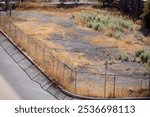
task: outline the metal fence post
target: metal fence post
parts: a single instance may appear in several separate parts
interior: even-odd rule
[[[147,83],[145,81],[145,91],[147,87],[146,86]]]
[[[150,93],[150,77],[149,79],[149,95]]]
[[[1,14],[0,16],[0,27],[1,25]]]
[[[65,65],[63,63],[63,68],[61,80],[61,84],[63,84],[64,75],[65,69]]]
[[[20,45],[21,49],[22,47],[23,43],[22,45],[23,39],[23,32],[21,30],[21,38]]]
[[[27,45],[27,53],[29,56],[29,36],[27,36],[27,42],[28,40]]]
[[[107,75],[107,68],[108,62],[106,60],[105,67],[105,75],[104,88],[104,99],[106,96],[106,87]]]
[[[43,53],[42,51],[43,55],[42,53],[42,66],[44,70],[44,66],[45,56],[45,50],[46,49],[42,48]]]
[[[4,28],[5,30],[4,30],[6,34],[6,21],[4,18]]]
[[[37,43],[35,43],[35,60],[36,62],[37,52]]]
[[[55,61],[54,58],[54,54],[53,57],[53,71],[52,69],[54,75],[54,65]]]
[[[11,22],[9,20],[9,34],[11,37],[12,32],[11,34]]]
[[[56,60],[57,64],[56,62],[56,68],[55,77],[57,77],[58,67],[58,59]]]
[[[116,76],[114,74],[114,82],[113,93],[113,97],[115,97],[115,93],[116,83]]]
[[[75,94],[77,94],[77,83],[78,75],[76,70],[75,75]]]
[[[143,80],[141,79],[140,85],[140,89],[142,89]]]
[[[62,80],[62,85],[64,81],[65,71],[65,66],[67,65],[63,64],[64,65],[63,72],[63,76],[61,80]]]
[[[16,27],[15,25],[15,40],[14,38],[15,44],[17,39],[17,34]]]

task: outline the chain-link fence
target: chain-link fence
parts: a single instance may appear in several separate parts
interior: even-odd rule
[[[70,66],[63,62],[57,57],[53,54],[52,50],[50,50],[44,47],[35,40],[28,35],[26,34],[18,27],[6,16],[2,15],[0,15],[0,27],[3,32],[24,52],[25,52],[27,56],[31,58],[43,71],[47,76],[52,77],[55,82],[68,91],[75,94],[84,96],[105,98],[120,97],[136,97],[149,96],[150,92],[150,77],[143,79],[138,79],[127,76],[116,75],[110,74],[107,73],[107,68],[105,68],[105,73],[102,74],[98,73],[90,73],[78,71],[70,67]]]

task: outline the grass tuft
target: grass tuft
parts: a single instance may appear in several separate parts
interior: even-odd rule
[[[141,41],[142,39],[143,41],[144,37],[141,33],[137,31],[138,32],[134,33],[135,28],[133,20],[126,18],[122,16],[114,16],[110,14],[100,14],[88,13],[84,12],[80,14],[78,18],[79,18],[81,22],[82,21],[87,22],[87,27],[91,28],[97,31],[104,33],[110,37],[116,38],[117,39],[121,39],[127,35],[130,34],[134,34],[134,37],[136,37],[136,39]]]

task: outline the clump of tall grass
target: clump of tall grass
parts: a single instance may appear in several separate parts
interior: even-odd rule
[[[128,55],[125,53],[120,53],[119,58],[118,59],[122,61],[128,61],[129,59]]]
[[[137,33],[136,31],[135,36],[139,41],[143,41],[145,37],[144,36],[142,33],[138,32]]]
[[[122,16],[114,16],[110,14],[99,14],[85,13],[85,12],[80,14],[79,19],[82,21],[87,22],[87,27],[91,28],[97,31],[102,32],[111,37],[113,37],[117,39],[122,39],[122,37],[123,37],[129,33],[134,33],[133,31],[135,30],[134,22],[131,20],[126,18],[126,19]],[[140,33],[135,33],[135,36],[138,40],[141,40],[145,37]]]
[[[148,70],[150,71],[150,53],[145,51],[146,50],[141,49],[135,52],[135,57],[137,57],[140,61],[143,65],[144,63],[144,65],[147,69]]]

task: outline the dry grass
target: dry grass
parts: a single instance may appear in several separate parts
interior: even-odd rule
[[[49,4],[42,2],[44,3],[32,2],[25,2],[21,4],[15,9],[17,10],[26,11],[30,10],[29,11],[33,10],[31,11],[37,11],[45,13],[48,13],[50,11],[53,15],[62,16],[68,16],[68,15],[70,16],[72,14],[80,14],[81,12],[85,12],[85,11],[90,13],[94,13],[96,12],[102,14],[111,14],[115,16],[116,15],[122,14],[120,13],[122,12],[114,11],[113,11],[109,9],[95,9],[90,6],[80,6],[76,7],[64,8],[57,8],[57,6],[53,5],[49,5]]]
[[[44,24],[39,22],[39,20],[35,18],[30,18],[32,19],[24,19],[23,21],[23,19],[20,21],[21,20],[17,21],[19,20],[15,21],[17,20],[14,21],[15,25],[16,25],[28,35],[31,35],[29,36],[33,38],[33,39],[41,44],[42,44],[47,47],[54,48],[62,48],[64,47],[58,44],[53,43],[53,42],[47,40],[50,38],[51,34],[52,34],[57,30],[58,33],[63,33],[64,31],[62,27],[55,24],[49,23],[44,23]]]
[[[21,19],[17,18],[15,19],[11,19],[14,20],[16,25],[27,34],[31,36],[36,42],[40,43],[43,47],[52,48],[56,48],[58,51],[53,51],[53,54],[58,58],[69,65],[74,68],[78,67],[80,65],[82,66],[91,64],[92,62],[86,58],[85,58],[83,54],[74,55],[66,51],[60,51],[59,50],[65,48],[62,46],[57,44],[50,41],[51,34],[55,33],[56,29],[58,34],[64,34],[64,29],[60,26],[55,24],[49,23],[40,23],[39,19],[34,19],[36,18],[30,19]],[[94,46],[104,45],[117,48],[128,52],[133,52],[142,48],[142,43],[133,41],[129,39],[121,40],[117,40],[113,38],[109,38],[104,36],[100,37],[91,38],[89,37],[86,39],[89,40]],[[75,91],[73,82],[70,82],[70,77],[69,72],[71,71],[66,72],[64,82],[60,81],[60,80],[62,76],[62,72],[58,73],[56,71],[56,67],[54,71],[52,71],[51,61],[48,59],[47,61],[49,60],[49,64],[45,63],[47,64],[42,68],[46,70],[44,71],[47,73],[54,76],[56,81],[57,80],[62,83],[63,83],[62,86],[69,91],[73,92]],[[103,97],[103,92],[102,94],[103,89],[100,89],[98,84],[97,83],[85,81],[86,84],[82,87],[78,87],[77,94],[86,95],[86,96]],[[68,14],[77,13],[77,14],[81,11],[89,10],[89,12],[93,12],[90,7],[87,9],[83,7],[79,8],[67,9],[57,9],[55,12],[54,9],[49,8],[48,11],[50,11],[56,15],[60,16],[64,16],[64,14]],[[38,51],[38,58],[34,60],[41,65],[41,61],[43,60],[42,55],[43,55],[42,51]],[[117,91],[117,97],[123,97],[127,95],[127,94],[122,91],[122,89],[121,89]],[[112,86],[107,86],[108,91],[107,92],[107,97],[112,97],[112,91],[111,93]],[[100,11],[105,14],[109,11]],[[31,10],[37,10],[36,6]],[[44,13],[49,13],[46,11],[41,11]],[[49,58],[47,54],[46,56],[44,57]],[[32,51],[31,53],[30,51],[31,55],[33,55]],[[27,8],[29,10],[30,8],[31,7]],[[90,29],[84,28],[88,30]],[[33,3],[31,6],[34,5]],[[71,29],[70,32],[68,33],[71,33]],[[42,7],[38,8],[41,9],[41,8]],[[49,39],[49,40],[46,39],[50,38]]]
[[[53,51],[53,53],[56,57],[60,58],[60,60],[64,61],[66,63],[71,66],[71,67],[76,68],[79,66],[83,66],[87,65],[91,63],[90,60],[89,60],[84,57],[83,58],[83,54],[72,55],[72,54],[66,51]]]
[[[83,57],[84,55],[80,53],[77,55],[72,55],[64,50],[64,51],[59,50],[64,48],[63,46],[55,43],[51,41],[50,40],[51,35],[55,33],[56,33],[56,29],[58,34],[64,35],[65,31],[61,26],[51,23],[42,23],[38,20],[40,19],[32,18],[28,18],[24,19],[20,18],[12,18],[12,19],[16,25],[28,35],[30,35],[34,40],[35,41],[44,47],[49,48],[53,48],[58,49],[58,51],[54,51],[53,54],[61,60],[68,64],[72,67],[75,68],[79,66],[80,65],[82,66],[87,65],[91,62],[90,61],[84,57]],[[74,34],[76,33],[71,31],[73,30],[69,30],[68,32],[67,30],[67,34]]]
[[[122,40],[118,40],[113,38],[111,38],[104,36],[100,36],[93,38],[94,37],[90,38],[90,37],[86,39],[89,40],[93,45],[97,46],[104,45],[108,47],[114,47],[119,49],[120,50],[127,51],[125,52],[132,53],[140,49],[140,48],[142,49],[143,47],[141,42],[137,41],[133,41],[129,39]]]

